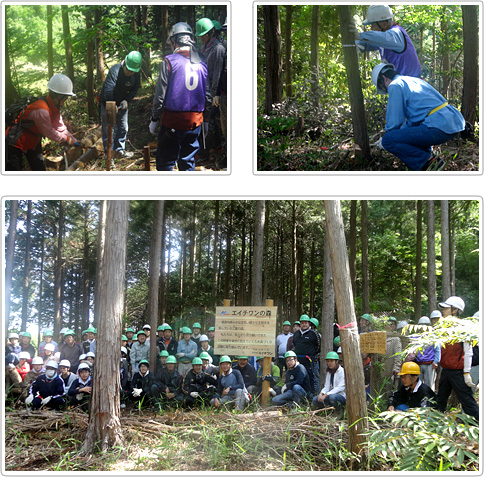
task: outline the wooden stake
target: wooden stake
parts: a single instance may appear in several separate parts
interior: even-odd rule
[[[262,381],[261,407],[266,407],[269,398],[269,394],[270,384],[268,381]],[[262,376],[264,376],[271,373],[271,357],[264,357],[262,372]],[[271,299],[266,299],[266,306],[270,307],[274,306],[274,301]]]
[[[148,144],[146,147],[145,145],[143,149],[144,157],[144,163],[145,171],[150,171],[150,147]]]
[[[111,152],[113,131],[113,127],[116,122],[116,103],[113,101],[106,101],[106,120],[108,125],[107,130],[107,140],[106,163],[106,170],[110,172],[111,166]]]

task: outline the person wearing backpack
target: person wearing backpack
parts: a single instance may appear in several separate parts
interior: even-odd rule
[[[32,171],[45,171],[41,139],[46,137],[53,141],[67,144],[72,147],[81,145],[74,136],[69,132],[62,119],[61,109],[68,97],[74,97],[72,81],[65,74],[54,74],[46,85],[49,91],[47,97],[38,99],[22,109],[14,124],[6,130],[6,141],[7,145],[5,171],[22,171],[22,161],[24,154]]]

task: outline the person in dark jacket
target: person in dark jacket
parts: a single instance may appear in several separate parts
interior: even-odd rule
[[[163,338],[157,340],[158,348],[160,352],[166,350],[169,355],[175,356],[177,352],[178,341],[172,337],[172,328],[170,325],[166,324],[163,331]]]
[[[291,407],[301,403],[302,399],[306,398],[310,392],[312,388],[308,374],[305,367],[300,363],[298,361],[296,353],[292,351],[285,352],[286,365],[287,369],[285,377],[285,384],[282,388],[280,394],[272,398],[272,404],[278,406],[287,405]]]
[[[173,404],[177,405],[183,403],[184,397],[182,390],[183,376],[177,371],[176,367],[177,361],[175,356],[167,356],[166,366],[155,379],[151,389],[152,395],[154,400],[155,408],[160,409],[164,406]]]
[[[154,375],[149,372],[149,361],[143,359],[138,363],[139,372],[136,372],[133,377],[130,384],[131,391],[130,396],[133,401],[142,405],[150,405],[152,400],[152,395],[151,390],[154,383]]]
[[[182,388],[185,396],[185,404],[191,406],[199,404],[208,403],[215,393],[217,383],[217,379],[203,371],[203,364],[201,358],[195,357],[192,361],[192,369],[187,372],[183,380]]]
[[[30,360],[34,358],[36,354],[36,350],[34,346],[31,343],[31,333],[29,332],[24,332],[21,338],[20,343],[20,351],[27,352],[28,352],[30,356]]]
[[[245,387],[250,394],[253,390],[253,386],[255,386],[257,382],[257,374],[255,369],[252,365],[248,363],[248,356],[238,356],[238,363],[233,366],[232,369],[240,371],[244,380]]]
[[[91,374],[91,369],[88,363],[81,363],[78,368],[79,377],[71,384],[68,393],[70,404],[74,406],[79,407],[84,411],[87,412],[89,408],[89,404],[91,396],[93,384]]]
[[[133,100],[137,93],[140,86],[140,71],[142,63],[142,56],[140,52],[136,51],[131,51],[122,62],[111,67],[102,88],[100,95],[103,147],[106,152],[107,146],[107,134],[106,101],[115,101],[118,109],[116,116],[116,126],[112,144],[112,148],[115,152],[114,158],[127,157],[132,156],[132,153],[127,153],[125,149],[125,145],[128,129],[128,109],[129,103]]]
[[[389,399],[388,411],[405,411],[410,408],[425,407],[436,407],[436,398],[435,394],[431,388],[420,380],[420,368],[415,362],[406,362],[402,365],[400,373],[402,384],[397,390],[393,392]]]
[[[65,393],[64,381],[57,375],[58,365],[53,359],[46,364],[46,372],[37,378],[32,384],[30,388],[29,393],[25,401],[25,405],[30,405],[35,409],[40,409],[45,406],[55,410],[58,410],[66,405],[64,397]]]
[[[75,342],[75,333],[71,330],[67,330],[64,335],[63,342],[64,340],[64,345],[61,350],[60,359],[61,360],[67,359],[71,364],[71,372],[76,373],[80,362],[80,357],[83,353],[82,347],[79,343]]]
[[[315,332],[310,326],[311,322],[309,316],[304,314],[300,318],[300,329],[294,333],[293,337],[294,349],[299,363],[305,367],[311,384],[310,395],[318,394],[319,390],[316,386],[315,371],[315,366],[318,355],[320,351],[321,341],[319,333]]]

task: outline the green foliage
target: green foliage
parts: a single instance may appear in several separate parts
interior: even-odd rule
[[[393,470],[400,471],[416,471],[420,472],[446,470],[477,470],[479,465],[479,456],[469,449],[469,445],[479,441],[479,430],[474,419],[464,414],[444,414],[431,408],[415,408],[403,413],[394,411],[385,412],[370,420],[376,428],[367,434],[368,438],[370,460],[381,459],[394,466]]]

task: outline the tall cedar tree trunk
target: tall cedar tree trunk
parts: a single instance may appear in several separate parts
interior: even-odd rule
[[[357,49],[356,47],[343,47],[344,61],[348,82],[355,146],[355,154],[367,159],[371,158],[363,94],[361,87],[361,83]],[[353,18],[351,5],[338,5],[338,11],[340,22],[340,30],[343,45],[354,45],[354,36],[349,30],[350,23],[354,22]]]
[[[314,107],[319,105],[319,65],[319,34],[320,12],[320,5],[313,5],[312,10],[311,39],[310,70],[311,80],[310,78],[311,90]]]
[[[87,98],[88,114],[91,119],[96,119],[98,115],[95,103],[94,96],[94,45],[93,38],[90,34],[93,27],[92,14],[91,7],[87,7],[85,11],[86,29],[89,35],[86,44],[87,56],[87,62],[86,66],[87,70],[86,76],[87,88]]]
[[[241,254],[239,272],[239,285],[237,305],[245,305],[245,266],[246,244],[247,240],[246,233],[246,212],[244,208],[242,220],[241,241]]]
[[[6,252],[5,261],[6,261],[5,270],[5,337],[8,336],[8,331],[10,315],[11,289],[13,270],[13,266],[15,251],[16,232],[18,213],[18,200],[10,200],[10,204],[9,209],[10,215],[8,232],[8,236],[6,242]]]
[[[230,281],[232,270],[231,272],[232,249],[231,245],[232,239],[233,229],[233,201],[230,201],[228,213],[228,218],[226,238],[226,244],[227,242],[226,251],[226,260],[224,274],[224,299],[230,299]]]
[[[461,110],[465,120],[474,124],[476,117],[476,113],[478,89],[478,64],[479,48],[478,5],[461,5],[462,9],[463,25],[463,40],[464,56],[463,79],[462,106]]]
[[[267,244],[269,244],[269,232],[270,210],[270,202],[265,200],[265,214],[264,237],[264,243],[266,244],[264,247],[264,257],[263,278],[262,276],[263,284],[263,289],[262,296],[267,299],[269,296],[269,282],[268,278],[269,260],[269,252]]]
[[[296,215],[297,203],[294,199],[292,202],[292,223],[291,246],[292,259],[291,282],[291,308],[290,310],[291,316],[295,321],[302,311],[302,310],[297,309],[297,272],[298,268],[297,241],[297,230]]]
[[[195,9],[195,5],[187,5],[186,8],[187,12],[186,14],[187,22],[189,25],[193,25],[195,28],[196,22],[196,16]],[[223,23],[222,20],[221,23]]]
[[[417,200],[417,219],[416,248],[415,271],[416,269],[415,280],[415,304],[414,306],[416,323],[418,320],[422,315],[422,302],[421,298],[422,294],[422,206],[423,204],[421,200]]]
[[[264,31],[266,54],[266,63],[265,114],[270,114],[272,110],[272,105],[282,101],[282,44],[279,11],[279,5],[263,5]]]
[[[140,48],[143,57],[142,70],[144,75],[148,78],[152,78],[151,71],[151,49],[145,45],[144,47]],[[149,24],[148,5],[142,5],[142,21],[143,33],[147,35],[149,32]]]
[[[184,282],[186,275],[186,227],[182,226],[181,242],[180,247],[180,298],[184,297],[183,296],[184,286]]]
[[[21,330],[25,331],[27,327],[27,323],[29,315],[29,306],[31,261],[31,242],[32,208],[32,200],[27,200],[27,214],[25,224],[26,224],[25,247],[25,252],[23,276],[22,305],[22,315]]]
[[[446,19],[447,14],[445,5],[441,5],[441,33],[442,63],[441,72],[442,82],[442,86],[441,93],[444,97],[448,98],[448,92],[450,81],[450,71],[451,67],[450,62],[450,50],[448,30],[448,23]]]
[[[348,419],[349,452],[353,452],[364,456],[366,452],[365,438],[364,434],[368,430],[366,398],[363,369],[361,362],[361,353],[355,313],[344,230],[340,201],[325,201],[325,214],[327,225],[328,239],[331,257],[335,294],[339,325],[346,328],[340,329],[341,344],[345,364],[346,404]]]
[[[8,29],[5,29],[5,92],[5,101],[6,107],[13,103],[19,99],[19,94],[17,90],[14,85],[12,77],[12,66],[10,60],[10,55],[9,40]]]
[[[189,256],[190,264],[190,279],[193,285],[195,277],[195,269],[197,250],[197,231],[198,227],[197,206],[197,200],[192,201],[193,206],[192,221],[190,229],[190,258]]]
[[[304,247],[298,245],[297,252],[298,257],[297,264],[298,262],[297,277],[297,295],[296,310],[303,310],[303,292],[304,292],[303,288],[304,268]],[[302,244],[301,234],[302,233],[298,232],[298,238],[297,243]]]
[[[166,42],[168,38],[170,29],[169,23],[168,10],[168,6],[163,5],[162,7],[162,45],[166,45]]]
[[[451,269],[450,277],[451,295],[455,295],[455,255],[456,251],[455,234],[455,227],[452,226],[452,217],[454,201],[451,202],[449,202],[449,225],[450,235],[449,239],[450,261],[450,271]]]
[[[101,6],[96,6],[94,10],[94,19],[96,30],[95,38],[96,50],[96,81],[97,85],[102,84],[105,80],[104,56],[102,44],[103,31],[102,26],[102,15]]]
[[[442,300],[445,300],[451,296],[451,281],[450,258],[450,241],[449,208],[449,200],[441,200],[441,246],[442,268]]]
[[[323,278],[322,311],[321,322],[321,342],[320,365],[320,373],[322,377],[326,368],[325,357],[328,352],[333,350],[334,329],[334,321],[335,299],[332,267],[327,226],[327,222],[325,221],[324,255]]]
[[[365,200],[361,200],[361,239],[362,271],[362,313],[365,314],[370,312],[369,276],[368,255],[368,202]]]
[[[288,98],[292,97],[293,93],[292,76],[292,29],[293,5],[285,5],[286,12],[285,31],[285,81],[286,97]]]
[[[352,199],[350,206],[350,218],[349,241],[349,260],[350,272],[352,287],[353,295],[356,296],[356,267],[357,245],[357,218],[356,214],[357,208],[357,201]]]
[[[161,324],[165,322],[166,312],[166,308],[167,274],[165,269],[165,265],[166,259],[165,260],[166,240],[166,232],[165,234],[166,226],[166,214],[163,212],[162,234],[161,250],[160,273],[159,296],[159,305],[158,318]]]
[[[45,248],[45,227],[46,223],[45,208],[45,200],[42,203],[42,218],[41,227],[42,231],[41,236],[41,241],[40,245],[41,249],[40,261],[39,280],[39,284],[37,312],[37,316],[38,334],[37,343],[41,343],[40,335],[42,326],[43,308],[43,280],[44,270]]]
[[[64,202],[59,200],[59,213],[57,231],[57,248],[54,269],[54,336],[58,337],[59,332],[62,327],[62,275],[63,265],[62,252],[63,244],[64,222]]]
[[[88,427],[80,453],[91,454],[97,449],[104,453],[111,448],[124,445],[120,419],[120,361],[118,355],[112,350],[120,350],[121,342],[126,260],[126,251],[129,211],[129,201],[108,201],[107,203],[106,238],[101,275],[101,291],[100,315],[96,345],[96,366],[93,378],[93,387]]]
[[[315,289],[315,242],[314,237],[311,241],[310,265],[310,269],[309,298],[310,296],[309,303],[309,312],[311,317],[315,316],[314,305],[315,307],[315,295],[314,297]]]
[[[437,296],[436,273],[435,233],[435,207],[433,199],[426,201],[427,221],[427,287],[429,310],[429,314],[433,311],[437,309]]]
[[[68,5],[61,5],[62,16],[63,30],[64,43],[65,47],[66,67],[67,75],[72,81],[74,84],[74,70],[73,61],[72,46],[70,29],[68,11]]]
[[[163,224],[164,208],[164,201],[158,200],[154,204],[153,220],[151,236],[149,268],[148,299],[148,322],[151,327],[153,340],[150,346],[150,369],[154,371],[157,361],[157,353],[156,338],[158,322],[159,292],[160,268],[161,256],[163,252],[162,247]]]
[[[99,207],[99,223],[98,228],[97,251],[96,274],[94,297],[95,297],[94,304],[94,327],[97,327],[99,322],[99,304],[101,301],[101,291],[100,287],[101,281],[101,272],[103,264],[103,253],[105,245],[106,216],[107,210],[107,200],[101,200]]]
[[[262,306],[265,302],[262,295],[262,280],[264,256],[264,238],[265,216],[265,200],[256,200],[255,219],[254,245],[252,267],[252,283],[251,306]]]
[[[46,5],[47,11],[47,59],[48,77],[50,78],[54,75],[53,56],[53,26],[52,22],[53,18],[52,5]]]
[[[219,234],[220,206],[220,202],[218,199],[215,203],[214,233],[213,254],[213,289],[212,293],[214,302],[215,304],[217,302],[218,290],[218,258],[219,254],[218,247]]]
[[[89,221],[90,201],[85,201],[84,232],[83,256],[82,273],[83,277],[82,304],[82,329],[86,329],[89,325],[90,297],[90,252],[89,229]]]

